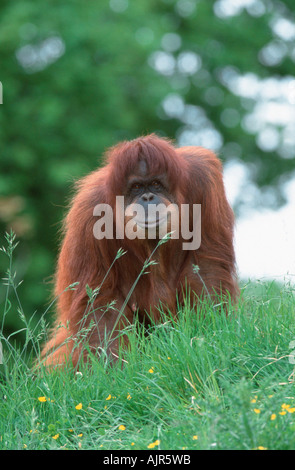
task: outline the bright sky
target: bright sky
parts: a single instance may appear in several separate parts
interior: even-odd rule
[[[268,209],[260,209],[250,212],[244,217],[239,218],[236,222],[236,230],[235,241],[237,261],[239,277],[245,279],[260,279],[262,280],[274,278],[282,282],[288,280],[294,284],[295,282],[295,178],[285,188],[288,199],[288,204],[276,211],[272,211]],[[234,178],[234,170],[230,167],[229,170],[225,170],[225,181],[228,197],[232,204],[237,194],[237,187],[240,186],[241,178]],[[237,170],[235,175],[238,176]]]

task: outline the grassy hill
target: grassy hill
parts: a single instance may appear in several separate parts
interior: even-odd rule
[[[70,366],[62,371],[33,370],[31,359],[37,356],[44,338],[44,323],[41,330],[32,328],[20,308],[26,340],[22,346],[13,344],[13,336],[1,338],[4,354],[0,383],[0,449],[119,449],[130,450],[143,449],[178,450],[207,449],[295,449],[295,397],[294,380],[295,348],[295,305],[294,286],[257,283],[244,285],[241,300],[236,308],[228,307],[227,315],[222,306],[215,307],[208,302],[193,309],[187,304],[180,312],[177,321],[166,316],[161,325],[153,325],[147,335],[139,324],[128,330],[130,347],[115,364],[111,364],[102,350],[100,358],[92,358],[90,367],[83,367],[76,373]]]

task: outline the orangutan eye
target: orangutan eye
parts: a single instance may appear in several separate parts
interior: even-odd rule
[[[159,190],[162,186],[160,182],[156,180],[152,181],[151,185],[153,189]]]
[[[131,190],[134,191],[139,191],[142,187],[143,186],[139,183],[134,183],[133,185],[132,183]]]

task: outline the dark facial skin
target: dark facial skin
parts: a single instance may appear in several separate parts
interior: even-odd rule
[[[136,172],[129,177],[126,187],[126,192],[125,196],[126,200],[126,207],[132,203],[141,204],[145,210],[146,215],[147,215],[149,203],[156,205],[164,203],[166,206],[173,202],[173,198],[169,193],[169,188],[167,179],[165,174],[155,175],[156,176],[150,175],[145,161],[141,160],[137,169]]]

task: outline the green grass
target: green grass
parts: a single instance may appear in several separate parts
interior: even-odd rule
[[[205,303],[194,310],[187,305],[181,310],[177,321],[166,317],[163,324],[152,326],[147,335],[139,325],[129,330],[130,348],[122,353],[123,360],[111,365],[103,353],[100,359],[92,358],[91,367],[84,367],[77,373],[69,366],[65,370],[49,372],[43,369],[37,372],[31,367],[32,359],[40,350],[44,328],[34,329],[19,306],[19,312],[24,325],[25,341],[23,346],[13,345],[13,337],[7,338],[0,332],[4,355],[0,384],[0,449],[123,449],[127,450],[146,449],[152,444],[154,449],[168,450],[197,449],[295,449],[295,412],[294,365],[295,347],[291,342],[295,340],[295,305],[294,286],[257,283],[246,285],[242,291],[242,299],[236,309],[230,307],[227,316],[223,309]],[[9,295],[18,292],[11,271],[6,282],[10,287]],[[12,314],[7,296],[3,318]]]

